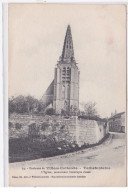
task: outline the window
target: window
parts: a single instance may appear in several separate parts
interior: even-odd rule
[[[65,68],[67,67],[63,67],[62,76],[62,82],[66,81],[66,83],[70,83],[71,77],[71,71],[70,67]]]

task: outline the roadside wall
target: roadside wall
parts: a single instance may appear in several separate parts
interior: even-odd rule
[[[80,146],[86,144],[95,144],[97,143],[105,137],[108,132],[108,128],[105,122],[97,121],[93,120],[77,119],[75,120],[73,122],[73,120],[69,122],[69,126],[68,126],[70,133],[70,135],[72,135],[74,141]]]
[[[105,122],[101,121],[90,120],[84,119],[79,119],[76,117],[74,117],[66,119],[62,117],[50,116],[44,116],[46,117],[38,116],[33,116],[32,119],[29,115],[29,117],[20,115],[19,117],[12,117],[10,120],[9,125],[9,130],[10,138],[16,138],[27,137],[40,138],[40,141],[45,141],[50,138],[58,142],[64,141],[68,142],[72,144],[72,146],[75,142],[79,147],[85,144],[87,145],[94,144],[98,143],[101,139],[103,139],[108,132],[108,127],[107,127]]]

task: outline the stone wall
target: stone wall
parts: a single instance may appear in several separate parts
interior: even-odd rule
[[[74,140],[80,146],[84,145],[85,144],[89,144],[89,145],[98,143],[98,142],[104,138],[107,133],[108,135],[108,128],[105,122],[92,120],[80,119],[73,119],[75,120],[70,120],[68,127],[69,128],[69,132],[72,136]]]
[[[48,137],[49,138],[55,139],[57,143],[58,142],[65,141],[70,143],[73,145],[74,143],[78,145],[80,147],[83,145],[89,145],[98,143],[99,141],[103,139],[108,132],[108,127],[106,126],[106,122],[93,120],[83,119],[79,119],[76,117],[72,117],[68,118],[57,116],[30,116],[24,115],[26,116],[20,115],[13,115],[9,120],[9,128],[10,138],[14,138],[27,137],[27,136],[35,138],[40,138],[42,142],[44,137],[45,137],[45,141]]]
[[[108,127],[106,123],[107,122],[100,121],[83,119],[79,119],[76,117],[68,118],[68,119],[60,117],[54,121],[48,121],[46,122],[47,124],[44,131],[43,129],[42,131],[42,127],[41,127],[43,123],[39,126],[37,124],[37,129],[38,127],[39,131],[38,135],[40,136],[44,135],[47,136],[51,135],[52,139],[53,137],[55,138],[57,142],[66,141],[71,143],[72,144],[76,144],[80,147],[84,145],[90,145],[98,143],[101,140],[108,134]],[[37,130],[34,130],[34,134],[35,132]]]

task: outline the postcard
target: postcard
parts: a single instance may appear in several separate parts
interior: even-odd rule
[[[126,5],[120,4],[47,4],[41,3],[37,4],[21,3],[9,3],[8,6],[8,156],[9,160],[8,165],[8,182],[9,186],[92,186],[126,186],[126,78]]]

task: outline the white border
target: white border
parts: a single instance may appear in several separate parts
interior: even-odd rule
[[[127,4],[127,14],[126,19],[127,17],[127,24],[126,22],[127,27],[126,32],[126,39],[127,37],[126,44],[127,44],[126,49],[127,53],[125,54],[127,55],[126,59],[127,57],[126,62],[126,118],[127,116],[126,125],[127,129],[126,130],[127,135],[126,144],[127,145],[126,149],[126,153],[127,157],[126,156],[126,161],[127,167],[126,165],[127,170],[126,168],[127,183],[126,181],[127,185],[128,188],[128,97],[127,99],[128,95],[128,1]]]
[[[3,82],[3,104],[4,108],[3,110],[3,114],[4,120],[3,118],[4,124],[3,122],[4,133],[3,138],[4,136],[4,186],[8,186],[8,4],[4,3],[6,4],[3,4],[3,21],[4,19],[3,26],[3,73],[4,77]]]
[[[2,44],[0,44],[0,74],[1,74],[0,79],[0,116],[1,120],[0,125],[0,186],[8,186],[8,3],[69,3],[67,4],[73,3],[80,4],[84,3],[89,4],[128,4],[128,0],[106,0],[108,1],[102,0],[92,0],[94,1],[83,0],[77,1],[79,0],[63,0],[65,1],[57,0],[31,0],[1,0],[0,5],[0,43],[1,43],[3,37],[3,49],[4,55],[2,55]],[[2,29],[2,10],[3,12],[3,16],[4,20],[3,25],[3,32]],[[6,147],[5,147],[3,153],[3,141]],[[127,62],[128,60],[128,48],[127,50]],[[127,26],[128,24],[128,13],[127,15]],[[2,64],[4,60],[4,65],[2,68]],[[128,12],[128,5],[127,7],[127,14]],[[127,69],[127,76],[128,74],[128,67]],[[127,134],[127,141],[128,139],[128,132]],[[3,123],[3,117],[4,119],[4,126]],[[128,36],[128,30],[127,32],[127,38]],[[128,149],[127,151],[127,157],[128,155]],[[3,11],[2,8],[2,3],[3,5]],[[127,109],[128,107],[128,102],[127,104]],[[127,122],[127,127],[128,125],[128,120]],[[128,173],[128,168],[127,170],[127,175]],[[128,179],[127,181],[127,186],[128,184]],[[4,81],[4,85],[3,84],[3,79]],[[2,37],[2,33],[4,36]],[[127,43],[128,45],[128,41],[127,39]],[[3,130],[4,128],[4,132],[3,134]],[[3,136],[4,138],[4,142],[3,140]],[[4,89],[3,90],[3,85],[4,87]],[[3,77],[4,74],[4,79]]]
[[[128,0],[89,0],[91,1],[87,0],[79,0],[81,1],[77,0],[61,0],[63,1],[59,0],[1,0],[2,3],[48,3],[46,4],[51,3],[57,4],[56,3],[63,4],[67,3],[70,4],[75,4],[73,3],[80,4],[85,4],[83,3],[88,4],[128,4]]]
[[[4,181],[4,170],[3,166],[4,162],[3,151],[3,72],[2,74],[3,70],[2,64],[3,62],[2,48],[2,44],[0,46],[0,122],[1,120],[0,125],[0,177],[1,175],[0,180],[0,186],[3,186],[4,182],[3,179]],[[2,8],[2,4],[0,4],[0,43],[2,43]]]

